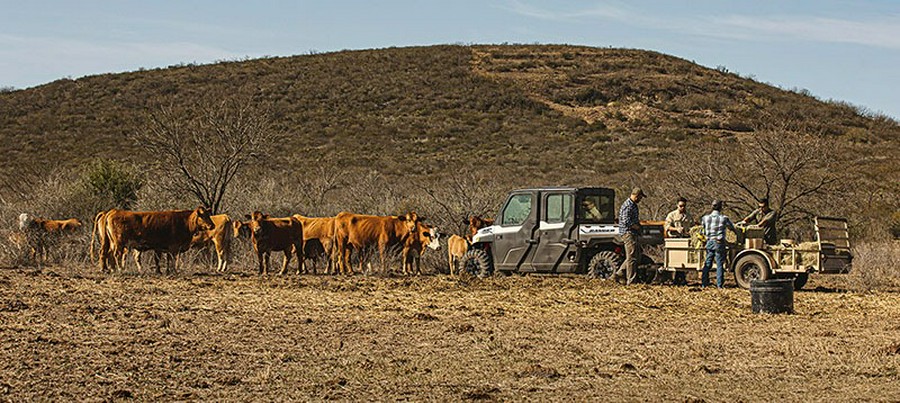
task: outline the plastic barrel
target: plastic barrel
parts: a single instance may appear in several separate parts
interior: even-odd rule
[[[772,314],[789,313],[793,313],[793,279],[774,279],[770,280],[752,280],[750,286],[752,313],[768,313]]]

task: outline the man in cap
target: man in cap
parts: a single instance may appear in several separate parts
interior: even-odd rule
[[[725,232],[727,227],[734,231],[734,226],[730,218],[721,213],[723,202],[719,200],[714,200],[712,204],[712,211],[708,214],[702,217],[703,232],[707,239],[705,246],[707,253],[702,272],[701,287],[706,288],[709,284],[709,271],[715,259],[717,265],[716,280],[716,286],[721,289],[724,285],[724,262],[726,250]]]
[[[625,259],[621,266],[615,275],[619,279],[624,273],[626,277],[626,284],[630,285],[635,280],[635,269],[639,262],[642,254],[639,238],[641,227],[640,225],[638,203],[646,196],[640,187],[635,187],[632,191],[630,197],[624,201],[620,208],[619,217],[620,232],[623,232],[622,239],[625,252]]]

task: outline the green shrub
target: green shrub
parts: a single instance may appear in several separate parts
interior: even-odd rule
[[[82,175],[81,182],[90,195],[98,199],[101,204],[111,208],[118,208],[129,209],[137,200],[139,191],[143,185],[143,181],[134,168],[121,162],[105,159],[99,159],[89,164]]]

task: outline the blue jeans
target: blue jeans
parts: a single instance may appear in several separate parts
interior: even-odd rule
[[[707,241],[706,246],[707,253],[702,272],[702,287],[706,287],[709,286],[709,271],[713,263],[713,259],[715,259],[717,265],[716,278],[718,288],[722,288],[724,285],[724,263],[726,250],[724,242],[718,242],[715,240],[711,239]]]

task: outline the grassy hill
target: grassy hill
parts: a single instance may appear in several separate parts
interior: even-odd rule
[[[375,175],[393,185],[414,182],[425,187],[443,187],[454,172],[463,171],[487,179],[500,198],[509,188],[542,184],[603,185],[625,188],[633,183],[660,182],[659,173],[680,161],[675,157],[682,151],[753,135],[760,122],[785,119],[797,129],[835,140],[851,165],[864,158],[870,162],[855,180],[878,189],[878,213],[896,211],[896,161],[900,154],[900,128],[895,121],[840,102],[823,102],[804,92],[785,91],[726,71],[707,68],[683,59],[650,51],[551,45],[505,46],[440,46],[353,51],[167,68],[60,80],[34,88],[0,94],[0,176],[8,178],[7,187],[22,178],[39,178],[53,170],[76,170],[98,156],[129,161],[141,166],[151,159],[128,135],[146,129],[146,113],[165,105],[188,112],[203,103],[237,96],[272,105],[278,128],[291,134],[276,157],[257,171],[290,186],[316,170],[338,169],[353,183]]]

